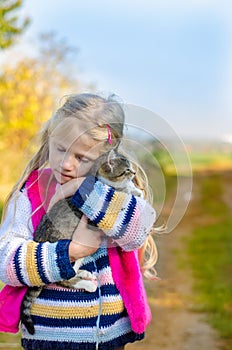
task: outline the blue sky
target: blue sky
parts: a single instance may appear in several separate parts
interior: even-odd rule
[[[231,115],[232,107],[231,97],[232,87],[231,61],[232,37],[232,8],[230,1],[198,0],[146,0],[142,1],[122,0],[113,1],[97,0],[87,0],[83,1],[75,0],[48,0],[44,2],[37,0],[25,0],[23,12],[31,17],[32,23],[20,43],[35,38],[40,32],[56,31],[59,37],[66,38],[69,44],[78,47],[80,51],[75,63],[77,74],[81,71],[81,77],[87,81],[96,83],[98,90],[106,93],[114,92],[120,96],[125,103],[133,104],[150,110],[164,118],[181,138],[220,138],[232,133],[232,119]],[[148,122],[151,129],[155,130],[156,118]],[[144,122],[140,119],[141,127]]]

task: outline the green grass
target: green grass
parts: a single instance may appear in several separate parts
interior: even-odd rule
[[[201,194],[201,211],[205,216],[216,217],[221,221],[225,218],[226,220],[229,216],[229,214],[227,206],[222,199],[223,191],[223,181],[220,173],[205,177],[203,181],[201,181],[201,186],[200,190]]]
[[[209,169],[219,170],[226,169],[231,169],[232,167],[232,155],[228,153],[218,152],[190,152],[189,155],[193,171],[199,171]]]
[[[197,164],[195,165],[202,164],[207,165],[212,164],[219,161],[220,159],[225,161],[231,160],[231,156],[227,155],[229,154],[224,154],[213,152],[206,152],[208,153],[202,152],[191,152],[190,155],[190,157],[192,164]]]
[[[3,208],[3,204],[0,200],[0,220],[1,220]]]
[[[195,228],[188,242],[188,247],[189,259],[193,271],[195,296],[195,303],[197,310],[206,312],[209,316],[209,321],[219,332],[226,341],[226,350],[232,350],[232,254],[232,220],[231,215],[227,207],[221,198],[223,190],[222,184],[223,180],[221,176],[217,176],[205,177],[201,182],[200,189],[202,197],[200,203],[199,212],[205,217],[205,221]]]

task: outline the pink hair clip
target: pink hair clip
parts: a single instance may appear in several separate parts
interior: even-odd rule
[[[108,124],[106,125],[108,132],[108,143],[111,144],[112,144],[112,135],[111,130],[109,125]]]

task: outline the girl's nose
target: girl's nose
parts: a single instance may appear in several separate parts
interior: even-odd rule
[[[61,162],[61,168],[65,170],[70,171],[74,169],[75,165],[75,157],[74,157],[70,154],[67,153],[64,157]]]

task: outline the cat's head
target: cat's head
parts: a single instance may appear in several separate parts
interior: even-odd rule
[[[95,168],[96,176],[100,177],[105,178],[113,182],[121,182],[126,179],[132,180],[134,177],[136,173],[130,160],[123,155],[123,154],[115,152],[116,151],[110,151],[109,153],[102,156],[97,159],[94,168]]]

